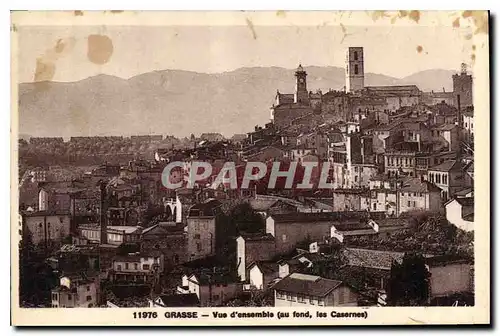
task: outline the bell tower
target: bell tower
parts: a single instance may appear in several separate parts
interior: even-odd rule
[[[364,87],[364,64],[363,47],[349,47],[347,51],[346,58],[346,92],[353,92],[362,90]]]
[[[453,90],[454,96],[460,95],[462,107],[466,107],[473,106],[473,80],[472,75],[467,73],[467,67],[465,63],[461,63],[461,69],[460,74],[455,74],[452,76],[453,84]]]
[[[310,104],[309,103],[309,95],[307,89],[307,79],[306,81],[307,74],[303,69],[301,64],[300,63],[295,73],[296,79],[296,87],[294,97],[294,102],[296,103],[300,103],[306,105]]]

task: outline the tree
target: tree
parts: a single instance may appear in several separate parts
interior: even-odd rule
[[[392,306],[417,306],[426,305],[429,295],[429,282],[430,274],[425,263],[425,260],[422,255],[414,253],[406,253],[401,263],[394,262],[391,268],[391,273],[388,288],[388,304]]]
[[[235,206],[230,212],[230,217],[231,221],[236,224],[238,232],[255,233],[264,231],[265,225],[263,217],[259,214],[251,207],[249,203],[244,202]]]

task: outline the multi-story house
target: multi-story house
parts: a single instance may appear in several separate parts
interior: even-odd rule
[[[147,253],[151,251],[160,251],[164,255],[165,267],[169,268],[180,264],[187,261],[187,235],[182,225],[174,222],[161,222],[153,226],[144,229],[142,233],[141,246],[141,251]]]
[[[94,280],[84,278],[80,276],[64,276],[60,278],[60,285],[52,290],[51,295],[51,306],[55,308],[60,308],[95,307],[98,301],[97,294],[98,296],[98,286]]]
[[[126,255],[117,255],[112,260],[112,268],[109,273],[110,280],[113,282],[138,283],[153,283],[164,270],[164,256],[159,252],[152,251],[147,254],[133,253]]]
[[[231,275],[213,272],[205,272],[201,271],[195,273],[183,275],[181,286],[178,286],[176,290],[177,294],[196,294],[202,307],[213,306],[220,306],[225,302],[238,296],[242,291],[242,284]]]
[[[465,139],[467,142],[472,143],[474,142],[474,113],[473,108],[469,108],[462,112],[462,126],[464,134],[463,134]]]
[[[270,234],[263,234],[258,233],[254,234],[243,234],[236,239],[236,259],[237,271],[241,281],[247,281],[249,270],[248,268],[253,262],[271,260],[276,254],[276,247],[275,238]]]
[[[208,199],[207,201],[193,205],[189,210],[187,218],[187,246],[188,260],[202,259],[202,258],[216,254],[216,229],[221,212],[221,203],[214,199]]]
[[[452,199],[445,203],[446,217],[448,221],[457,227],[465,231],[474,231],[474,197],[459,197]]]
[[[120,245],[124,243],[139,243],[141,239],[142,231],[143,228],[140,226],[106,226],[107,243],[111,245]],[[99,224],[83,224],[78,227],[81,236],[86,238],[90,241],[96,243],[101,243],[101,229]]]
[[[293,273],[281,280],[273,286],[275,299],[275,307],[304,307],[317,306],[332,307],[357,306],[358,296],[353,289],[341,281],[322,278],[322,277],[298,273]]]
[[[441,189],[441,195],[444,202],[454,197],[455,193],[460,190],[471,185],[471,180],[466,175],[464,171],[464,165],[458,160],[449,160],[428,169],[427,178],[429,182],[433,183]]]
[[[460,145],[459,142],[459,127],[454,124],[443,124],[432,127],[431,131],[432,137],[434,141],[445,141],[446,145],[448,151],[454,151],[458,150]]]
[[[433,184],[420,178],[392,178],[381,176],[372,179],[370,187],[370,211],[385,211],[388,216],[394,216],[399,217],[402,213],[415,210],[434,211],[438,212],[443,211],[439,188]]]
[[[400,215],[405,212],[420,210],[436,212],[443,212],[443,205],[440,196],[440,189],[430,182],[415,178],[412,179],[406,179],[403,183],[398,191],[397,210],[397,214]]]
[[[70,233],[70,214],[67,212],[63,212],[47,210],[41,210],[43,211],[30,212],[26,211],[21,214],[22,216],[23,226],[22,230],[25,235],[29,234],[33,244],[40,245],[49,246],[53,244],[59,244],[63,238],[67,237]]]
[[[264,290],[268,289],[275,279],[279,278],[279,266],[277,262],[273,261],[256,261],[251,264],[248,268],[249,272],[249,282],[252,287],[259,290]]]

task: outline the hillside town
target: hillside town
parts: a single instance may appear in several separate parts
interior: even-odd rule
[[[324,92],[308,88],[306,67],[297,65],[294,93],[268,92],[276,98],[270,109],[269,122],[252,127],[248,133],[225,137],[218,133],[200,133],[182,139],[161,135],[29,138],[19,140],[19,221],[20,299],[21,307],[164,307],[457,306],[474,305],[474,129],[473,77],[464,63],[451,79],[453,91],[422,92],[416,85],[365,86],[364,47],[349,47],[346,52],[344,89]],[[248,162],[259,162],[269,167],[281,162],[281,170],[296,162],[298,171],[290,188],[286,186],[284,173],[270,189],[268,176],[245,187],[232,188],[216,178],[226,162],[233,162],[239,173]],[[211,174],[191,187],[166,188],[162,179],[165,167],[172,162],[184,163],[169,175],[173,180],[189,173],[194,161],[208,162],[213,168]],[[297,187],[310,163],[317,164],[311,171],[311,188]],[[332,188],[320,187],[323,178]],[[328,166],[327,177],[318,167]]]

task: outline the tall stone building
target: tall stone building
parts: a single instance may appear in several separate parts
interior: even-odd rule
[[[300,63],[295,73],[296,81],[296,87],[294,95],[294,103],[304,104],[305,105],[309,105],[309,94],[307,90],[307,82],[306,80],[307,74],[304,70],[301,64]]]
[[[346,92],[354,92],[362,90],[364,87],[364,64],[363,47],[349,47],[347,51],[346,58]]]
[[[460,101],[461,107],[466,107],[473,106],[473,93],[472,89],[473,83],[472,75],[467,73],[466,64],[462,63],[461,68],[461,74],[454,74],[452,78],[453,80],[453,93],[455,100],[458,94],[460,96]]]

